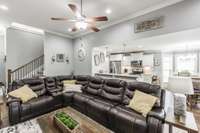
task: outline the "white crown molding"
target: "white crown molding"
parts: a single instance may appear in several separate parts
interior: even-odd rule
[[[154,6],[149,7],[145,9],[132,14],[128,16],[113,22],[108,23],[102,26],[100,26],[100,29],[104,29],[120,23],[127,21],[132,19],[146,14],[157,10],[171,5],[178,3],[182,1],[185,1],[183,0],[166,0],[162,2],[161,2],[158,4],[157,4]],[[93,32],[89,31],[84,31],[86,32],[75,34],[76,35],[72,35],[70,36],[74,39],[91,33]]]
[[[44,35],[46,31],[46,33],[48,33],[53,34],[59,36],[66,37],[64,38],[74,39],[73,36],[66,34],[61,33],[48,30],[44,30]],[[7,27],[10,28],[20,30],[27,32],[29,32],[33,34],[35,34],[42,35],[42,34],[30,31],[31,30],[27,30],[20,28],[11,26]]]
[[[56,35],[67,38],[72,39],[74,39],[74,37],[70,35],[56,32],[48,30],[45,30],[46,33],[48,33]]]

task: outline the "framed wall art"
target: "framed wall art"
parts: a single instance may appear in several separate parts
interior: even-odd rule
[[[78,51],[78,57],[79,61],[84,61],[86,56],[86,52],[84,48],[79,48]]]
[[[103,63],[105,62],[105,54],[102,52],[100,52],[100,62]]]
[[[65,60],[65,55],[63,54],[56,54],[56,61],[59,62],[64,62]]]
[[[95,54],[97,55],[94,55],[94,60],[95,66],[99,66],[100,62],[100,58],[99,55]]]
[[[163,27],[164,19],[163,15],[162,17],[160,17],[152,19],[147,20],[140,22],[134,24],[134,32],[136,33],[148,31],[153,30],[159,29]]]

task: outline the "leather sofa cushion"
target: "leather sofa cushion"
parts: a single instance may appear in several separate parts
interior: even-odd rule
[[[126,83],[123,81],[115,79],[106,79],[105,81],[105,85],[104,83],[103,88],[101,92],[101,97],[103,97],[104,98],[112,101],[121,103],[122,101],[123,96],[125,88]]]
[[[38,111],[38,113],[45,110],[46,109],[50,108],[54,106],[54,100],[52,96],[43,96],[36,99],[32,99],[34,100],[29,101],[29,103],[31,106],[31,110],[32,112],[30,113],[36,113],[36,115]]]
[[[87,115],[93,119],[107,127],[109,126],[108,123],[108,113],[111,108],[115,106],[115,103],[112,103],[112,102],[108,100],[98,99],[91,99],[87,102],[86,109]]]
[[[99,95],[101,90],[103,86],[103,79],[98,77],[92,77],[91,79],[90,77],[89,83],[87,87],[83,87],[83,92],[94,95]]]
[[[56,81],[56,86],[62,88],[63,88],[63,84],[62,81],[65,80],[73,80],[74,78],[74,76],[70,75],[64,75],[66,76],[62,75],[64,76],[59,76],[55,77]]]
[[[128,82],[126,87],[124,96],[123,100],[123,104],[128,105],[130,101],[133,97],[135,89],[136,90],[138,90],[148,94],[150,94],[156,97],[158,97],[158,101],[157,99],[155,106],[154,104],[154,107],[160,107],[161,105],[160,100],[161,102],[161,91],[160,86],[156,85],[152,85],[148,83],[142,82]]]
[[[112,129],[113,128],[115,132],[120,133],[128,133],[133,132],[142,133],[146,133],[147,131],[147,127],[146,118],[144,117],[140,114],[124,106],[117,106],[113,108],[112,108],[109,113],[109,120],[112,125]]]
[[[76,83],[77,84],[79,84],[84,86],[88,84],[88,79],[89,81],[90,76],[84,75],[77,75],[76,77],[75,75]]]
[[[83,113],[86,113],[86,103],[91,99],[93,99],[93,96],[91,95],[86,94],[82,93],[75,93],[73,96],[73,105],[72,106],[79,111]]]
[[[78,101],[82,103],[83,103],[89,100],[89,99],[93,99],[94,97],[91,95],[86,94],[82,93],[78,93],[78,92],[74,94],[73,97],[73,103],[76,104],[78,104],[76,102]]]
[[[21,104],[21,116],[24,116],[32,114],[31,113],[31,107],[30,103],[25,103]]]
[[[10,92],[16,90],[16,89],[21,87],[25,85],[24,84],[21,80],[19,81],[13,81],[11,86],[8,88],[8,92]]]
[[[45,85],[48,92],[51,93],[62,92],[63,90],[63,88],[58,86],[56,86],[56,82],[54,78],[50,77],[46,78],[45,79]]]
[[[72,105],[73,103],[73,95],[76,93],[72,92],[65,92],[67,93],[63,93],[63,98],[64,104],[63,102],[64,106]]]
[[[73,80],[75,78],[71,75],[65,75],[61,76],[57,76],[56,79],[60,81],[67,80]]]
[[[46,92],[47,92],[44,84],[39,85],[29,86],[38,96],[42,96],[46,94]]]
[[[33,78],[31,79],[23,79],[22,81],[23,83],[28,85],[38,96],[42,96],[46,94],[46,92],[47,92],[45,87],[44,80],[43,79]]]

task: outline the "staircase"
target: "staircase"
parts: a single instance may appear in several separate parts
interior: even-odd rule
[[[12,81],[19,80],[27,78],[30,78],[43,76],[44,72],[44,55],[43,55],[39,57],[20,67],[14,70],[8,69],[8,86],[11,82],[12,84]]]

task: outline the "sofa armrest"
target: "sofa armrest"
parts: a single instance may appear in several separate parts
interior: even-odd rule
[[[162,108],[155,108],[153,109],[148,113],[147,118],[148,120],[148,117],[153,117],[163,122],[164,124],[166,114],[164,109]]]
[[[58,91],[56,92],[52,92],[50,95],[54,97],[62,96],[63,94],[63,92],[62,91]]]
[[[21,100],[17,99],[13,99],[12,97],[12,100],[11,100],[7,103],[9,112],[8,111],[9,115],[9,121],[11,125],[12,125],[16,124],[20,122],[20,118],[21,106]]]
[[[147,133],[163,133],[163,130],[164,126],[163,122],[158,119],[154,117],[147,117],[147,121],[148,129]]]
[[[52,96],[55,97],[59,96],[63,94],[63,89],[61,88],[56,88],[54,89],[47,89],[47,93]]]
[[[165,106],[169,103],[165,103],[168,101],[167,94],[166,90],[161,90],[161,106],[159,107],[155,107],[148,113],[147,117],[153,117],[157,119],[162,121],[163,123],[165,120],[166,113]]]
[[[64,106],[67,106],[72,105],[73,99],[73,97],[76,92],[66,92],[63,94]]]
[[[159,107],[164,108],[166,103],[165,104],[166,100],[166,92],[167,94],[166,90],[162,89],[161,92],[161,106]]]
[[[87,85],[83,86],[82,84],[81,89],[82,90],[80,91],[85,92],[85,90],[86,90],[88,86]]]
[[[22,101],[20,98],[8,97],[6,101],[6,104],[7,106],[11,103],[15,102],[19,102],[21,105]]]

